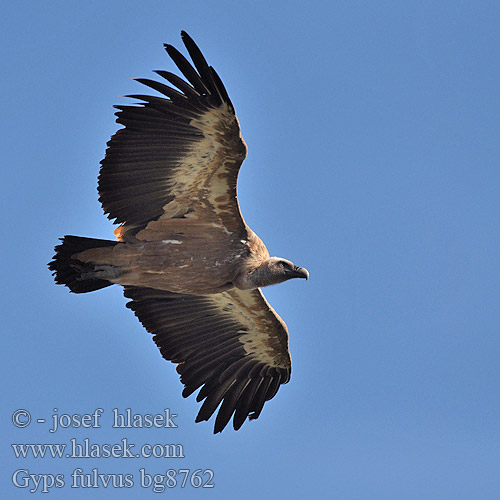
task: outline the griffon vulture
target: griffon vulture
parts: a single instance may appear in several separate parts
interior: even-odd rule
[[[289,382],[291,368],[286,325],[265,299],[260,288],[295,278],[308,278],[308,271],[283,258],[271,257],[263,242],[244,222],[237,201],[237,175],[247,151],[232,104],[222,81],[187,33],[182,32],[182,39],[195,67],[173,45],[164,46],[185,79],[166,71],[155,72],[173,86],[147,79],[137,80],[165,96],[136,95],[128,96],[143,102],[137,105],[117,106],[117,123],[124,125],[110,140],[100,170],[98,184],[99,199],[106,214],[118,224],[115,241],[69,236],[64,237],[49,265],[57,284],[65,284],[73,293],[85,293],[116,284],[123,285],[125,296],[131,300],[127,305],[153,337],[164,358],[177,364],[185,398],[201,387],[196,401],[204,401],[196,418],[197,422],[209,419],[219,406],[214,428],[215,433],[222,431],[232,416],[234,429],[238,430],[247,418],[258,419],[265,402],[274,397],[280,385]]]

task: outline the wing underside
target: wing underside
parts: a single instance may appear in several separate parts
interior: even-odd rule
[[[123,240],[132,238],[152,221],[161,221],[173,218],[201,218],[210,219],[231,231],[242,231],[244,225],[236,198],[237,173],[246,154],[246,146],[240,134],[239,124],[224,86],[214,69],[210,67],[191,38],[183,32],[182,37],[195,66],[171,45],[165,45],[166,50],[185,78],[166,71],[157,71],[170,85],[147,79],[137,79],[143,84],[158,92],[162,96],[140,95],[127,96],[140,100],[141,104],[117,106],[117,123],[124,126],[109,140],[105,158],[101,163],[98,188],[101,203],[109,218],[122,225],[116,234]]]
[[[215,422],[214,432],[221,432],[233,415],[233,425],[236,430],[240,428],[247,416],[251,419],[258,418],[265,402],[274,397],[280,385],[289,382],[291,365],[288,349],[288,334],[284,323],[269,305],[259,290],[243,291],[235,289],[218,294],[198,296],[178,294],[148,288],[125,287],[125,296],[133,300],[126,305],[132,309],[145,328],[154,335],[154,340],[164,358],[178,364],[177,370],[185,387],[183,393],[185,398],[201,387],[196,401],[204,401],[196,418],[197,422],[209,419],[220,405]]]

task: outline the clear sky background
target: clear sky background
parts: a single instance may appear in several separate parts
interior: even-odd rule
[[[15,488],[10,480],[15,470],[27,469],[33,474],[64,474],[65,487],[51,489],[50,498],[195,498],[230,499],[285,498],[487,500],[500,498],[500,291],[499,2],[490,1],[167,1],[4,2],[0,14],[2,183],[2,339],[2,490],[6,499],[32,498],[27,489]],[[67,234],[112,238],[113,225],[103,216],[96,193],[98,166],[115,125],[112,105],[127,102],[119,96],[144,91],[131,77],[152,77],[152,69],[174,69],[161,44],[181,46],[180,29],[188,30],[221,76],[236,107],[249,152],[239,179],[239,198],[246,220],[274,253],[310,269],[310,281],[296,280],[267,290],[265,295],[288,324],[293,365],[292,379],[265,408],[258,420],[213,436],[213,422],[194,424],[199,406],[192,397],[184,401],[175,367],[162,359],[149,335],[128,309],[119,286],[80,296],[54,284],[46,265],[60,236]],[[183,444],[185,458],[15,459],[10,443],[69,443],[70,438],[98,443]],[[187,487],[156,494],[140,485],[140,468],[153,476],[169,469],[214,470],[213,489]],[[166,407],[176,414],[177,429],[111,429],[112,408],[140,413],[161,413]],[[70,488],[74,469],[133,475],[134,488]],[[102,408],[101,428],[49,430],[54,407],[59,414],[84,414]],[[26,428],[15,428],[10,419],[16,409],[28,409],[34,421]]]

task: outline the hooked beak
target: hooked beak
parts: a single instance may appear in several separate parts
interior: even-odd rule
[[[309,277],[309,272],[304,268],[296,266],[293,271],[293,277],[300,278],[304,278],[307,280]]]

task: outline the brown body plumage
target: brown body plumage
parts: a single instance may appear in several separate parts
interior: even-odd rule
[[[286,326],[263,297],[260,287],[282,282],[295,277],[308,278],[308,272],[284,259],[270,256],[264,244],[244,222],[239,209],[236,193],[237,174],[247,151],[232,104],[220,79],[185,32],[181,35],[197,70],[175,49],[167,44],[166,49],[187,80],[165,71],[156,72],[178,89],[151,80],[139,79],[142,83],[162,93],[166,97],[132,96],[144,102],[137,106],[118,106],[117,122],[125,126],[112,137],[99,176],[99,198],[106,213],[120,225],[115,231],[116,241],[66,236],[48,267],[54,271],[56,283],[67,285],[74,293],[84,293],[115,284],[124,285],[125,295],[133,300],[128,305],[154,338],[165,358],[177,363],[186,396],[201,387],[197,400],[205,400],[196,421],[209,419],[222,401],[215,423],[215,432],[221,431],[233,414],[235,430],[242,425],[246,417],[257,418],[265,401],[273,398],[280,384],[288,382],[291,368]]]

